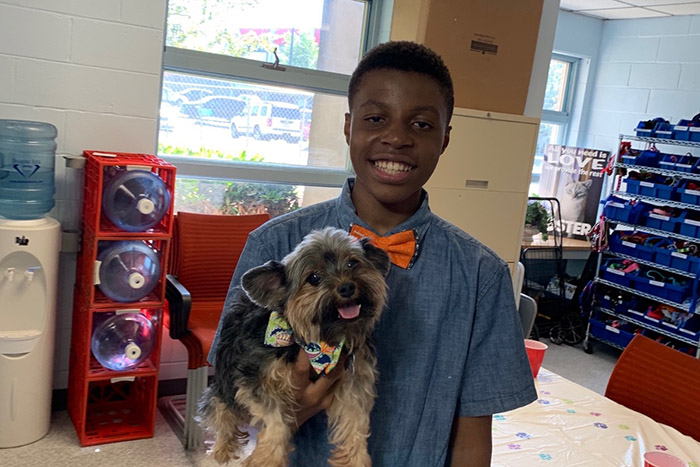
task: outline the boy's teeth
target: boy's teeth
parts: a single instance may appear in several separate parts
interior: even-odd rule
[[[395,173],[406,172],[412,170],[412,166],[400,162],[379,160],[381,161],[375,161],[374,164],[375,166],[385,172],[395,174]]]

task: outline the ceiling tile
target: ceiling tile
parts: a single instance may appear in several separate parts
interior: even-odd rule
[[[700,3],[698,0],[620,0],[623,2],[635,6],[643,6],[666,5],[673,4],[696,3]]]
[[[596,9],[615,8],[625,7],[626,5],[620,1],[612,0],[561,0],[560,4],[560,8],[576,11]]]
[[[657,11],[666,13],[674,15],[691,15],[700,14],[700,3],[687,4],[681,4],[650,7]]]
[[[642,8],[637,8],[632,7],[628,8],[603,9],[593,10],[589,10],[580,13],[606,19],[625,19],[646,18],[653,17],[668,16],[668,14],[649,10]]]

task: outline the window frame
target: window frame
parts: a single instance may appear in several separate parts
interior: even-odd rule
[[[566,80],[564,94],[564,101],[563,110],[557,111],[543,109],[541,119],[542,123],[549,123],[563,126],[559,143],[560,145],[567,138],[570,120],[572,112],[573,100],[575,89],[575,85],[579,66],[580,58],[559,53],[553,52],[550,61],[554,60],[563,61],[569,63],[569,72]]]
[[[266,62],[199,51],[164,46],[162,73],[171,72],[220,79],[248,82],[252,84],[278,86],[339,96],[346,96],[350,75],[284,65],[285,71],[275,70],[263,66]],[[158,155],[164,160],[175,165],[180,176],[188,178],[202,178],[216,180],[229,180],[291,184],[296,185],[330,187],[342,187],[346,179],[354,175],[348,154],[344,168],[332,168],[256,163],[236,161],[217,161],[193,157]],[[387,8],[387,3],[391,4],[392,0],[360,0],[365,3],[364,34],[360,45],[361,55],[380,42],[387,11],[391,14],[391,8]],[[156,130],[160,133],[160,121]]]

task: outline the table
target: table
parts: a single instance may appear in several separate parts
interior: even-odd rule
[[[492,466],[511,467],[550,466],[641,467],[643,454],[648,451],[659,450],[672,454],[686,461],[690,467],[700,467],[700,443],[670,427],[656,422],[646,416],[636,412],[545,369],[541,369],[536,380],[538,400],[524,407],[509,412],[493,415],[493,447]]]

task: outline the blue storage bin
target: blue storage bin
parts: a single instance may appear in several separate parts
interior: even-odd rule
[[[611,195],[606,201],[604,207],[604,214],[606,218],[631,224],[638,224],[642,211],[647,207],[641,203],[631,204],[630,200],[625,200]]]
[[[680,202],[696,205],[700,205],[700,190],[692,189],[687,188],[689,181],[683,180],[677,190],[680,196]]]
[[[654,135],[654,128],[645,128],[645,123],[644,121],[640,121],[637,126],[635,130],[636,135],[639,137],[653,137]]]
[[[626,185],[626,192],[632,194],[641,194],[640,191],[640,180],[632,179],[628,177],[623,180],[624,181]]]
[[[609,238],[609,248],[611,251],[623,254],[644,260],[653,261],[655,249],[653,247],[622,240],[620,237],[620,232],[614,232]]]
[[[622,347],[626,347],[635,335],[634,333],[629,331],[629,326],[625,326],[625,328],[615,328],[597,320],[591,318],[590,323],[590,331],[593,336],[613,343]]]
[[[630,287],[631,283],[631,277],[634,274],[627,274],[620,270],[615,269],[606,267],[603,270],[602,278],[606,280],[620,285],[624,287]]]
[[[700,127],[695,126],[697,127],[689,127],[689,140],[695,142],[700,142]]]
[[[654,261],[658,264],[663,266],[672,267],[671,264],[672,260],[671,259],[672,250],[663,248],[656,248],[654,254]]]
[[[680,224],[679,234],[684,235],[695,238],[700,238],[700,221],[685,218]]]
[[[678,162],[676,164],[676,171],[689,173],[694,171],[697,167],[698,162],[698,158],[695,157],[689,154],[687,154],[680,157]]]
[[[670,255],[671,262],[670,267],[687,272],[694,273],[696,272],[700,263],[700,258],[696,257],[697,256],[688,255],[674,251]]]
[[[681,119],[673,128],[673,139],[677,140],[688,141],[690,138],[690,134],[688,125],[692,121]]]
[[[682,303],[687,296],[689,287],[686,285],[684,286],[653,280],[643,276],[637,276],[635,279],[635,289],[646,293],[678,303]]]
[[[655,168],[659,166],[659,162],[662,158],[662,154],[658,151],[654,150],[645,150],[638,153],[629,153],[622,155],[622,162],[629,165],[635,165]]]
[[[696,341],[700,341],[700,316],[691,316],[685,324],[678,329],[678,334],[685,337]]]
[[[645,226],[672,233],[678,233],[682,219],[685,219],[685,212],[682,212],[678,218],[671,217],[647,211],[642,214],[640,221]]]
[[[655,137],[663,139],[672,139],[674,125],[670,123],[666,122],[657,122],[653,131]]]

